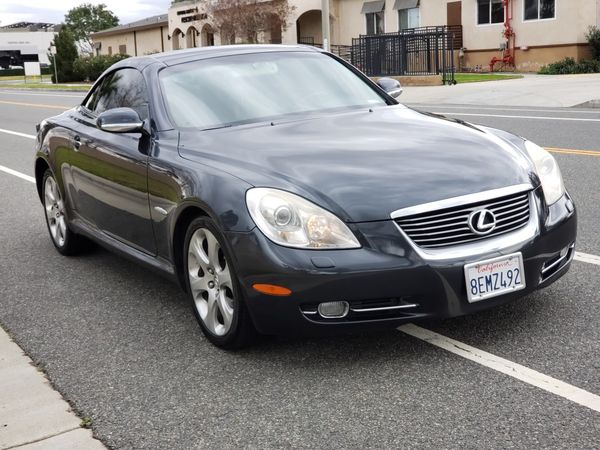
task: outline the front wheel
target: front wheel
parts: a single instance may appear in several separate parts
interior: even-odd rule
[[[234,268],[231,263],[231,259],[224,244],[224,238],[213,221],[205,217],[194,219],[187,230],[184,248],[184,270],[187,290],[191,300],[195,316],[205,336],[216,346],[227,349],[235,349],[249,345],[253,340],[256,334],[255,330],[241,295]]]

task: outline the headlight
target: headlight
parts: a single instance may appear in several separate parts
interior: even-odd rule
[[[533,161],[536,169],[537,174],[540,179],[547,204],[550,205],[556,202],[564,195],[565,190],[561,173],[558,165],[554,157],[548,152],[539,146],[529,141],[525,141],[525,147],[530,157]]]
[[[331,213],[301,197],[281,190],[266,188],[253,188],[247,191],[246,199],[248,208],[251,216],[258,227],[269,239],[278,244],[291,247],[315,249],[340,249],[359,248],[360,244],[354,235],[343,222]]]

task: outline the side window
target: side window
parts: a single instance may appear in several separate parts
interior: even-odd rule
[[[149,117],[148,106],[148,96],[145,82],[140,72],[135,69],[124,68],[108,75],[102,82],[90,98],[89,105],[85,105],[97,115],[107,110],[120,107],[129,107],[137,111],[141,118],[145,119]]]
[[[98,93],[102,84],[104,80],[101,81],[101,82],[97,84],[95,88],[87,99],[83,105],[86,109],[92,112],[95,110],[95,106],[97,102],[98,97]]]

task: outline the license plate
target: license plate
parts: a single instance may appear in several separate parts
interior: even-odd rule
[[[496,258],[465,265],[464,270],[468,297],[468,301],[471,303],[494,297],[526,288],[523,264],[522,253],[513,254]]]

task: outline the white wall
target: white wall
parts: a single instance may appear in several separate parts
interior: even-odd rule
[[[54,38],[55,34],[54,32],[43,32],[0,32],[0,50],[6,49],[7,50],[19,49],[21,47],[35,46],[38,51],[39,59],[40,63],[44,63],[49,64],[49,60],[47,54],[51,43]]]

